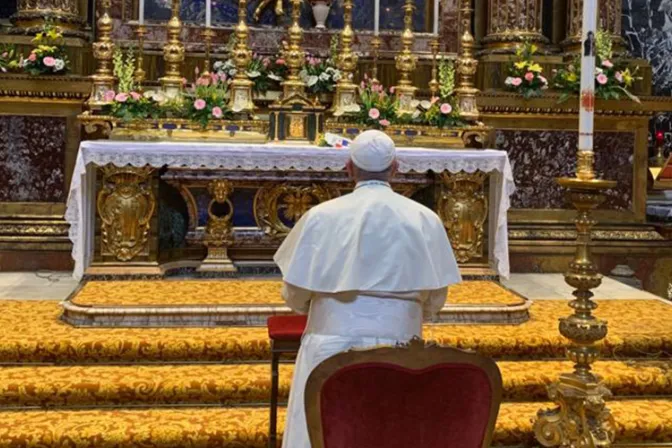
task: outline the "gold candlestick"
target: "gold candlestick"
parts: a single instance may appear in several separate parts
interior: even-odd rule
[[[247,0],[240,0],[238,11],[238,23],[235,29],[236,43],[235,47],[233,51],[233,56],[236,67],[236,74],[230,86],[231,93],[230,94],[229,107],[236,113],[248,114],[254,111],[254,106],[252,96],[252,88],[254,84],[249,78],[247,74],[247,69],[252,58],[252,53],[248,45],[249,33],[249,29],[247,25]]]
[[[344,27],[341,33],[340,52],[338,56],[338,67],[342,75],[341,79],[337,83],[331,112],[338,115],[342,115],[359,111],[359,107],[357,104],[357,87],[352,80],[354,72],[357,67],[358,60],[358,56],[353,52],[352,45],[354,41],[354,31],[352,27],[352,18],[353,0],[344,0]]]
[[[404,7],[405,15],[404,20],[405,26],[401,38],[403,47],[401,51],[396,57],[396,67],[400,75],[400,79],[395,89],[395,94],[399,104],[398,111],[399,115],[413,114],[416,109],[412,104],[414,99],[417,88],[412,85],[411,78],[411,73],[415,71],[417,64],[417,58],[413,53],[414,36],[413,29],[413,14],[415,7],[413,0],[406,0]]]
[[[380,81],[378,79],[378,70],[379,52],[382,42],[378,34],[372,40],[371,45],[373,52],[373,61],[372,74],[372,78],[371,82],[375,84],[380,84]]]
[[[181,71],[181,65],[185,58],[185,48],[180,40],[180,36],[182,29],[182,24],[179,16],[180,4],[180,0],[172,0],[172,16],[167,27],[168,40],[163,49],[164,57],[167,67],[165,75],[160,81],[165,93],[169,97],[175,97],[181,92],[183,85]]]
[[[429,87],[432,97],[438,96],[440,87],[440,84],[438,80],[438,55],[440,45],[439,40],[437,35],[431,42],[432,60],[432,78],[429,83]]]
[[[101,4],[102,8],[102,13],[97,23],[99,35],[99,40],[93,44],[93,53],[94,57],[98,62],[98,66],[95,74],[91,76],[93,83],[91,95],[87,103],[92,108],[96,108],[107,104],[105,97],[106,92],[114,89],[115,78],[111,67],[115,45],[112,40],[111,35],[113,28],[113,23],[108,11],[111,6],[111,0],[102,0]]]
[[[301,0],[291,0],[292,10],[292,24],[288,30],[289,38],[289,44],[287,42],[282,50],[282,55],[286,62],[289,70],[288,78],[282,83],[283,89],[283,96],[282,100],[285,101],[294,96],[299,96],[301,97],[305,95],[305,84],[300,78],[299,74],[305,62],[305,52],[302,47],[303,37],[303,31],[299,23]]]
[[[147,32],[146,26],[138,24],[135,29],[135,33],[137,37],[138,43],[137,67],[134,73],[134,77],[135,81],[140,88],[145,81],[146,73],[143,68],[144,66],[144,38]]]
[[[461,0],[460,19],[461,29],[460,46],[460,50],[456,65],[456,69],[458,76],[458,86],[455,90],[458,100],[460,111],[463,118],[467,120],[474,121],[478,120],[479,114],[476,98],[479,91],[474,84],[474,80],[478,65],[478,61],[474,57],[475,40],[471,32],[472,15],[471,0]]]
[[[203,70],[202,75],[209,75],[211,66],[211,44],[214,37],[215,33],[210,27],[206,27],[201,33],[205,44],[205,59],[203,65]]]

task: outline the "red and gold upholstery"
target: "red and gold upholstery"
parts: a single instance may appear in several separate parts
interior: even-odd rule
[[[325,361],[314,370],[307,383],[305,399],[310,439],[313,448],[401,447],[444,448],[489,448],[501,400],[502,380],[496,364],[488,358],[450,348],[427,346],[418,339],[403,347],[353,351],[337,355]]]

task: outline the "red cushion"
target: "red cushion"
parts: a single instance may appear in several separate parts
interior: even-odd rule
[[[300,341],[307,323],[307,315],[292,315],[290,316],[271,316],[267,321],[269,336],[272,340],[293,341]]]
[[[487,428],[492,397],[492,391],[487,375],[477,367],[465,364],[439,364],[423,370],[412,370],[393,365],[380,363],[366,363],[341,369],[326,381],[321,392],[321,415],[324,434],[325,448],[377,447],[394,448],[420,447],[425,448],[481,448]]]

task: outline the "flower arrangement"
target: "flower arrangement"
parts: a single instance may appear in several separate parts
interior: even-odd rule
[[[511,63],[509,69],[509,75],[505,81],[505,85],[508,90],[520,93],[527,99],[534,97],[540,96],[543,90],[548,89],[548,81],[542,74],[543,68],[532,60],[538,49],[537,46],[528,42],[526,42],[516,50],[515,58]]]
[[[117,47],[113,54],[113,74],[118,80],[118,92],[130,92],[135,90],[135,85],[134,72],[136,67],[135,60],[135,52],[131,47],[125,51]]]
[[[63,35],[58,29],[50,23],[46,23],[42,32],[37,33],[35,37],[32,41],[36,46],[27,58],[23,60],[23,69],[32,75],[57,74],[65,74],[69,69],[69,61],[65,52]]]
[[[454,94],[455,84],[455,67],[452,61],[444,59],[440,62],[439,69],[439,97],[434,97],[429,100],[419,101],[418,108],[419,113],[414,114],[415,120],[422,124],[440,128],[462,126],[464,122],[460,114]]]
[[[336,58],[339,46],[339,39],[338,35],[334,35],[331,40],[329,57],[325,59],[310,55],[307,56],[304,66],[300,73],[301,80],[306,83],[308,91],[314,94],[330,93],[334,91],[336,84],[342,77],[342,73],[336,66]]]
[[[125,122],[150,118],[158,118],[162,116],[161,103],[157,97],[158,93],[151,91],[143,93],[135,91],[124,91],[116,92],[112,90],[108,90],[105,94],[105,100],[108,104],[103,109],[103,113],[107,114],[120,119]]]
[[[625,61],[613,58],[612,40],[609,34],[601,30],[596,34],[596,58],[595,81],[595,91],[596,97],[607,100],[612,99],[618,100],[625,96],[636,102],[640,102],[638,98],[629,91],[636,79],[636,69],[632,72]],[[562,92],[561,101],[566,100],[569,96],[578,95],[580,91],[581,75],[579,61],[577,60],[564,69],[557,70],[553,82],[554,87]]]
[[[204,74],[198,78],[185,95],[185,117],[200,124],[204,129],[211,120],[216,119],[228,119],[232,117],[232,112],[227,105],[228,81],[225,75],[212,74],[208,75]]]
[[[18,70],[21,66],[22,62],[17,55],[16,46],[12,44],[0,44],[0,72],[5,73]]]
[[[393,95],[394,91],[392,87],[388,90],[378,83],[373,83],[367,75],[364,75],[364,79],[359,86],[360,102],[357,113],[353,117],[355,122],[365,125],[370,128],[383,129],[389,126],[393,121],[397,120],[397,102]],[[342,115],[345,111],[339,111],[333,115]]]

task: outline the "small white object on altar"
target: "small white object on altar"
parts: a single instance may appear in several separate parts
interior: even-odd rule
[[[260,170],[296,170],[305,171],[342,170],[350,156],[348,150],[302,145],[153,142],[105,141],[85,141],[81,143],[72,178],[65,217],[70,226],[69,235],[73,245],[72,255],[75,263],[73,275],[76,279],[81,279],[93,256],[94,240],[96,167],[112,164],[119,166],[183,167],[189,168]],[[492,266],[502,278],[509,278],[509,268],[507,212],[510,206],[510,197],[516,189],[507,152],[495,150],[440,150],[416,148],[398,148],[399,172],[474,172],[479,171],[490,173],[489,242],[489,252]]]

